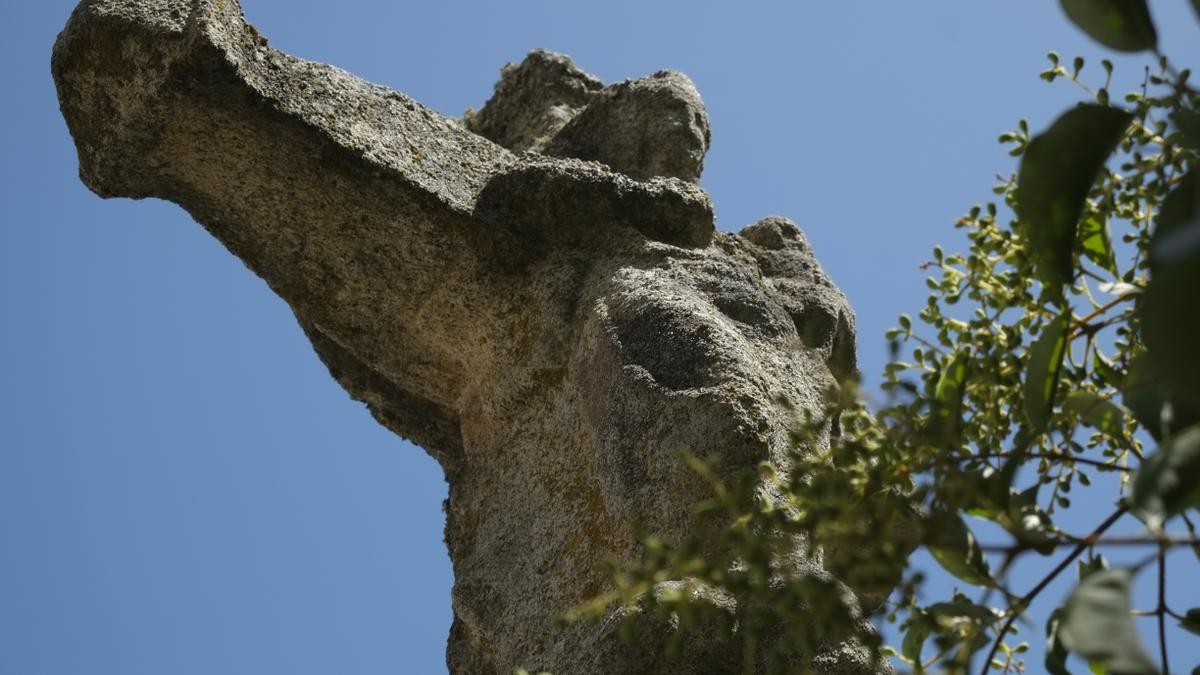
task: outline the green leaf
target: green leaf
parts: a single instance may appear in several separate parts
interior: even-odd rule
[[[924,643],[935,626],[933,619],[922,613],[913,617],[910,622],[902,642],[902,655],[919,669]]]
[[[1139,306],[1147,349],[1154,371],[1177,397],[1193,409],[1200,409],[1200,311],[1195,298],[1200,285],[1200,176],[1193,171],[1187,174],[1177,188],[1165,198],[1160,209],[1156,228],[1149,245],[1151,274],[1149,283]]]
[[[1127,675],[1148,675],[1158,672],[1144,649],[1130,614],[1130,590],[1131,572],[1125,568],[1094,572],[1078,584],[1066,601],[1057,634],[1064,647],[1111,672]]]
[[[965,596],[960,593],[955,593],[951,601],[934,603],[928,607],[928,612],[937,624],[944,629],[953,627],[964,620],[969,620],[985,626],[995,622],[997,616],[989,607],[973,603]]]
[[[928,615],[935,625],[938,635],[935,639],[940,647],[944,647],[946,638],[953,636],[961,638],[970,633],[974,633],[976,645],[972,650],[977,649],[989,642],[988,628],[997,621],[997,615],[990,607],[976,604],[960,593],[956,592],[950,601],[931,604],[927,609]]]
[[[1105,46],[1118,51],[1135,52],[1156,48],[1157,35],[1145,0],[1061,0],[1061,5],[1070,20],[1091,37]]]
[[[1196,635],[1200,635],[1200,608],[1192,608],[1187,611],[1183,620],[1178,624],[1184,629]]]
[[[1058,634],[1063,608],[1058,608],[1053,611],[1048,619],[1046,627],[1047,639],[1047,646],[1044,663],[1046,670],[1050,675],[1071,675],[1066,666],[1068,652],[1059,639]]]
[[[1017,190],[1017,210],[1034,260],[1037,277],[1049,288],[1059,292],[1062,285],[1071,280],[1077,227],[1087,197],[1107,159],[1121,139],[1132,120],[1132,115],[1120,109],[1092,104],[1081,104],[1056,119],[1049,129],[1030,141],[1020,165]]]
[[[1181,144],[1193,150],[1200,149],[1200,113],[1191,110],[1181,109],[1170,116],[1182,138]],[[1200,0],[1193,0],[1194,4]]]
[[[1066,335],[1071,316],[1069,311],[1065,311],[1043,327],[1042,334],[1030,348],[1024,387],[1024,405],[1026,414],[1034,430],[1040,434],[1046,429],[1053,407],[1055,392],[1061,371],[1061,367],[1066,347]]]
[[[1106,220],[1097,215],[1089,215],[1083,219],[1079,225],[1078,233],[1081,250],[1084,255],[1099,267],[1115,275],[1119,274]]]
[[[969,349],[959,351],[941,373],[935,389],[935,396],[940,402],[948,404],[961,397],[963,387],[966,377],[970,354]]]
[[[1185,428],[1200,421],[1200,412],[1176,398],[1169,398],[1164,392],[1164,387],[1159,378],[1155,376],[1149,358],[1144,354],[1133,360],[1122,388],[1122,402],[1129,409],[1140,424],[1151,434],[1154,439],[1160,441],[1174,430]]]
[[[1058,540],[1053,532],[1051,519],[1038,505],[1036,497],[1041,483],[1035,483],[1029,488],[1019,493],[1010,489],[1017,470],[1024,465],[1023,455],[1014,455],[1000,470],[985,475],[965,485],[969,491],[963,506],[968,515],[988,520],[1001,526],[1021,543],[1044,555],[1052,554],[1056,550]]]
[[[1152,374],[1148,358],[1144,355],[1140,355],[1132,361],[1122,387],[1122,400],[1126,407],[1131,410],[1135,418],[1151,435],[1157,441],[1161,441],[1163,435],[1161,421],[1162,410],[1165,402],[1156,379]]]
[[[1026,461],[1023,452],[1018,451],[1006,460],[998,471],[990,471],[984,473],[984,483],[981,492],[989,503],[994,504],[999,511],[1008,509],[1013,500],[1014,493],[1012,486],[1017,473]]]
[[[1125,438],[1125,411],[1122,407],[1095,393],[1086,391],[1076,391],[1068,395],[1064,403],[1064,408],[1078,414],[1084,423],[1099,430],[1109,437],[1119,440]]]
[[[989,468],[974,470],[963,471],[958,477],[956,490],[962,498],[960,509],[969,516],[994,520],[1002,513],[1012,496],[1011,483],[1012,475]]]
[[[1104,355],[1098,347],[1093,349],[1093,370],[1100,378],[1103,384],[1110,387],[1120,387],[1126,378],[1126,373]]]
[[[1050,555],[1055,551],[1057,538],[1052,529],[1052,522],[1049,516],[1038,504],[1038,493],[1041,486],[1040,482],[1035,482],[1032,486],[1018,494],[1009,503],[1006,513],[996,521],[1019,541],[1030,546],[1041,555]]]
[[[957,443],[961,433],[963,398],[970,362],[970,348],[957,351],[943,369],[935,386],[935,414],[937,426],[948,443]]]
[[[1139,469],[1133,481],[1133,503],[1152,521],[1160,522],[1191,507],[1200,507],[1200,424],[1196,424],[1171,436],[1161,446]]]
[[[970,529],[957,513],[943,511],[934,514],[930,522],[926,544],[931,554],[944,569],[961,580],[976,586],[994,586],[985,555]]]

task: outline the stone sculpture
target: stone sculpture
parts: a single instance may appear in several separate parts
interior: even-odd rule
[[[740,656],[717,644],[692,645],[679,661],[661,662],[653,639],[625,646],[609,624],[556,626],[554,615],[605,589],[607,580],[595,563],[604,555],[637,556],[632,521],[671,537],[688,531],[690,506],[708,495],[707,487],[675,458],[677,448],[718,454],[723,473],[786,459],[795,411],[815,408],[827,384],[855,369],[853,316],[844,298],[819,267],[802,232],[783,217],[766,218],[735,235],[716,231],[709,196],[696,185],[709,142],[708,119],[698,94],[686,76],[668,71],[607,87],[560,55],[535,51],[520,65],[507,67],[491,101],[459,122],[429,110],[403,94],[276,51],[243,18],[236,0],[83,0],[56,42],[52,66],[63,113],[77,144],[82,181],[101,197],[160,197],[178,203],[287,301],[333,377],[383,425],[427,450],[441,463],[450,487],[445,535],[456,577],[447,664],[454,674],[510,673],[515,666],[571,673],[732,673]],[[822,671],[878,670],[846,645],[833,645],[809,664]]]

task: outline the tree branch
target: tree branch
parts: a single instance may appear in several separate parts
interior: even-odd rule
[[[1082,464],[1109,471],[1120,472],[1132,472],[1133,469],[1118,466],[1108,462],[1086,458],[1065,453],[1043,452],[1035,452],[1033,453],[1024,453],[1023,457],[1029,459],[1045,459]],[[973,455],[966,455],[955,458],[961,461],[989,459],[1010,459],[1014,453],[995,452],[997,453],[985,453]]]
[[[1021,612],[1065,570],[1077,558],[1092,545],[1089,540],[1097,539],[1110,527],[1128,512],[1129,507],[1123,505],[1101,523],[1089,536],[1076,545],[1075,549],[1067,556],[1045,577],[1032,589],[1018,600],[1011,609],[1017,609],[1008,618],[999,632],[983,665],[980,675],[986,675],[988,669],[1007,633]]]
[[[1160,548],[1158,559],[1158,605],[1157,610],[1159,638],[1163,675],[1170,675],[1168,659],[1166,636],[1166,614],[1167,608],[1165,591],[1166,587],[1166,546]]]
[[[1061,546],[1072,544],[1090,546],[1161,546],[1164,550],[1180,546],[1195,546],[1200,545],[1200,537],[1195,536],[1177,537],[1157,537],[1150,535],[1099,537],[1089,535],[1085,537],[1068,537],[1063,539],[1040,542],[1039,545],[1052,544],[1056,546]],[[980,548],[986,552],[997,553],[1006,553],[1030,549],[1029,545],[1021,543],[1013,545],[991,544],[981,544]]]

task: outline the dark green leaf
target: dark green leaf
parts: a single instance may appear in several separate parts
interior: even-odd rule
[[[1150,243],[1150,281],[1139,307],[1149,356],[1154,367],[1154,373],[1162,379],[1180,400],[1194,409],[1200,409],[1200,314],[1195,295],[1200,284],[1200,176],[1194,171],[1186,175],[1180,185],[1164,200],[1160,209],[1156,228]]]
[[[1015,496],[1011,501],[1006,512],[997,522],[1020,542],[1031,547],[1041,555],[1051,555],[1056,548],[1056,537],[1052,530],[1052,522],[1047,513],[1038,506],[1037,496],[1041,483],[1035,483],[1031,487]]]
[[[931,618],[923,613],[912,617],[902,643],[902,655],[919,668],[921,655],[925,641],[935,626]]]
[[[1190,247],[1183,250],[1175,249],[1163,237],[1173,237],[1190,232],[1196,218],[1197,205],[1197,178],[1195,172],[1188,172],[1176,188],[1164,201],[1160,209],[1155,237],[1151,244],[1151,263],[1165,263],[1168,259],[1174,259],[1193,252]]]
[[[991,521],[1001,526],[1023,544],[1044,555],[1050,555],[1057,547],[1057,539],[1051,528],[1052,520],[1037,504],[1037,492],[1041,484],[1037,483],[1019,494],[1009,488],[1016,472],[1024,463],[1021,456],[1016,456],[1007,462],[1001,471],[994,472],[972,485],[973,490],[965,502],[965,512],[969,515]],[[1002,496],[999,492],[1000,488],[1006,491]]]
[[[1157,45],[1157,35],[1145,0],[1061,0],[1061,5],[1071,21],[1091,37],[1102,44],[1117,51],[1134,52],[1152,49]]]
[[[1018,513],[1011,514],[1006,518],[1000,524],[1023,544],[1027,545],[1040,554],[1046,556],[1051,555],[1057,548],[1057,541],[1051,529],[1052,522],[1048,515],[1039,506],[1023,507]]]
[[[974,649],[978,649],[988,642],[988,629],[997,619],[996,614],[990,607],[975,604],[965,596],[956,592],[951,601],[934,603],[927,608],[928,615],[934,622],[938,634],[937,641],[939,648],[945,648],[945,640],[953,636],[959,638],[967,634],[972,634],[976,637]]]
[[[1107,224],[1103,217],[1096,215],[1089,215],[1080,222],[1078,231],[1079,243],[1082,253],[1095,264],[1105,270],[1115,275],[1119,274]]]
[[[1192,608],[1187,611],[1183,620],[1178,624],[1183,628],[1196,635],[1200,635],[1200,608]]]
[[[1068,652],[1059,639],[1058,634],[1063,608],[1058,608],[1053,611],[1048,619],[1046,628],[1047,638],[1047,647],[1044,661],[1046,672],[1052,675],[1071,675],[1066,666]]]
[[[1026,414],[1034,430],[1039,433],[1045,430],[1053,408],[1054,396],[1061,371],[1061,367],[1066,346],[1066,334],[1070,320],[1070,312],[1066,311],[1042,327],[1043,333],[1030,348],[1024,387],[1024,405]]]
[[[969,515],[994,521],[1002,512],[1012,497],[1011,484],[1012,473],[996,471],[990,467],[982,470],[963,471],[958,477],[955,487],[961,510]]]
[[[1151,674],[1158,672],[1143,647],[1130,614],[1130,590],[1131,572],[1123,568],[1092,573],[1076,587],[1066,602],[1057,634],[1065,648],[1112,672],[1127,675]]]
[[[935,603],[928,607],[929,614],[941,627],[948,628],[963,620],[970,620],[986,626],[996,621],[996,615],[989,607],[973,603],[965,596],[960,593],[956,593],[951,601]]]
[[[1172,435],[1161,446],[1138,470],[1133,483],[1133,503],[1147,516],[1160,522],[1188,508],[1200,506],[1200,423]]]
[[[1200,149],[1200,114],[1195,111],[1183,109],[1178,111],[1171,115],[1171,118],[1182,137],[1181,143],[1186,147],[1193,149]],[[1200,0],[1192,0],[1195,2],[1200,2]]]
[[[1122,400],[1138,421],[1155,439],[1160,441],[1173,430],[1187,427],[1200,421],[1200,412],[1176,398],[1168,400],[1159,378],[1154,375],[1149,358],[1144,355],[1133,361],[1122,388]]]
[[[940,565],[954,576],[965,582],[978,586],[994,586],[985,555],[970,529],[957,513],[939,512],[931,520],[926,544],[930,552]]]
[[[1132,362],[1122,387],[1122,399],[1126,407],[1131,410],[1135,418],[1151,435],[1156,440],[1161,440],[1163,435],[1161,421],[1162,410],[1165,402],[1156,379],[1151,372],[1149,361],[1144,355],[1137,358]]]
[[[1072,278],[1073,259],[1077,227],[1087,196],[1103,166],[1132,121],[1132,116],[1123,110],[1092,104],[1081,104],[1058,118],[1051,127],[1029,143],[1020,166],[1017,191],[1017,209],[1034,259],[1037,276],[1049,288],[1057,292]]]
[[[1119,440],[1125,438],[1125,412],[1122,407],[1095,393],[1086,391],[1076,391],[1068,395],[1064,403],[1064,408],[1078,414],[1084,423],[1099,430],[1109,437]]]
[[[1093,369],[1100,378],[1104,385],[1112,387],[1120,387],[1125,380],[1125,373],[1115,364],[1106,357],[1099,348],[1094,348]]]
[[[1009,507],[1014,493],[1012,486],[1017,473],[1025,461],[1023,453],[1016,453],[1011,457],[1007,459],[999,471],[995,471],[985,474],[985,481],[981,493],[985,495],[988,501],[996,506],[998,510],[1005,510]]]

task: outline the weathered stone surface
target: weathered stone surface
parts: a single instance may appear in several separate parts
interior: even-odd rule
[[[617,642],[611,623],[557,627],[552,617],[607,587],[597,562],[603,555],[637,556],[632,521],[673,537],[688,531],[690,507],[708,494],[706,486],[675,458],[677,448],[718,455],[723,473],[786,459],[794,416],[817,405],[824,387],[854,366],[853,318],[845,299],[821,270],[801,232],[785,219],[767,219],[736,235],[716,232],[707,194],[676,177],[639,180],[677,163],[638,159],[631,178],[597,163],[527,154],[521,157],[398,93],[338,70],[276,52],[244,21],[234,0],[84,0],[54,46],[53,68],[62,109],[79,150],[81,179],[101,197],[161,197],[178,203],[287,301],[331,374],[385,426],[420,445],[441,462],[450,485],[445,535],[456,577],[448,661],[452,673],[507,674],[517,665],[558,673],[726,673],[737,660],[719,640],[693,640],[680,662],[661,662],[656,638],[631,646]],[[509,70],[497,91],[501,99],[523,79],[567,81],[534,117],[537,99],[501,104],[470,124],[518,148],[534,147],[570,128],[553,109],[606,105],[572,137],[578,144],[624,124],[622,95],[639,114],[663,115],[659,122],[628,127],[651,143],[659,126],[678,122],[674,105],[643,104],[638,87],[683,88],[678,76],[654,76],[606,91],[555,55],[534,54],[524,75]],[[870,670],[857,651],[834,644],[811,662],[823,672]]]
[[[599,161],[618,171],[637,177],[670,176],[694,182],[699,180],[705,155],[710,145],[710,130],[706,111],[696,88],[688,77],[676,71],[660,71],[652,75],[616,84],[607,89],[559,131],[546,147],[546,154]]]
[[[669,177],[698,182],[710,141],[709,121],[701,97],[688,76],[675,71],[660,71],[648,76],[603,87],[598,79],[580,70],[567,56],[539,50],[531,53],[521,64],[504,67],[493,97],[479,111],[468,111],[464,117],[466,127],[515,152],[534,151],[558,157],[598,161],[613,170],[638,178]]]
[[[479,110],[468,110],[462,119],[467,128],[515,152],[541,151],[565,125],[599,95],[604,86],[600,80],[576,67],[568,56],[543,50],[534,50],[519,64],[508,64],[502,70],[492,98]]]

